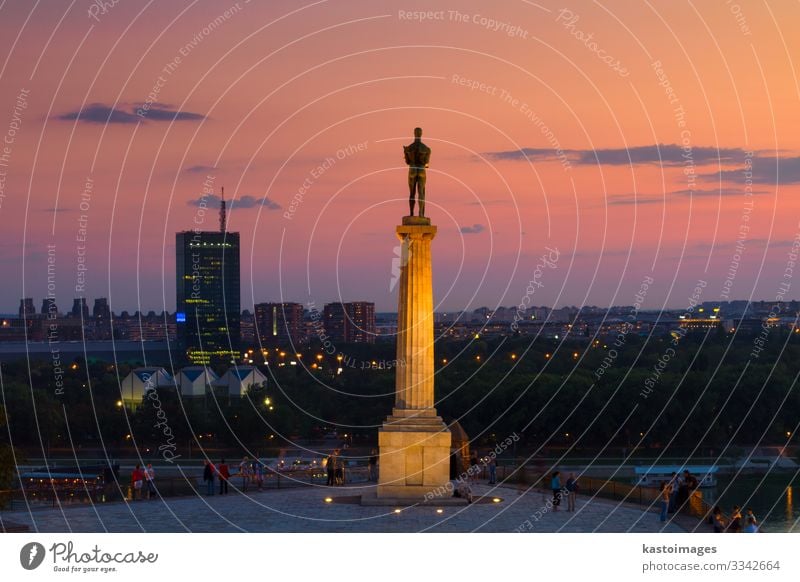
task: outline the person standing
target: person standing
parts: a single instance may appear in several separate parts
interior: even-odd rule
[[[213,464],[207,458],[204,462],[203,480],[205,481],[206,485],[206,494],[210,496],[214,496],[214,480],[215,468]]]
[[[154,481],[155,473],[152,464],[148,463],[147,467],[144,473],[147,486],[147,491],[148,499],[153,499],[156,495],[156,490]]]
[[[239,465],[239,473],[242,479],[242,487],[241,489],[243,493],[246,492],[247,488],[248,481],[250,480],[250,464],[249,457],[245,456],[242,461]]]
[[[668,509],[668,513],[674,513],[677,508],[677,499],[680,482],[681,478],[677,473],[673,471],[671,475],[670,485],[672,486],[672,491],[670,497],[670,501]]]
[[[251,467],[251,474],[257,486],[258,490],[262,490],[263,486],[263,481],[264,477],[263,472],[263,466],[259,458],[254,458]]]
[[[224,458],[222,458],[219,465],[217,470],[218,474],[220,490],[220,495],[227,494],[229,493],[228,481],[230,477],[230,470]]]
[[[341,486],[345,484],[344,475],[344,462],[341,456],[337,454],[335,457],[335,483],[337,486]]]
[[[553,505],[554,511],[557,511],[561,501],[562,491],[561,492],[560,471],[556,471],[552,474],[550,486],[553,494]]]
[[[759,533],[759,528],[756,521],[755,517],[747,517],[747,524],[744,529],[744,533]]]
[[[728,533],[742,533],[742,517],[739,505],[735,505],[733,508],[727,530]]]
[[[575,499],[577,492],[579,488],[577,480],[575,477],[574,473],[570,473],[570,477],[567,479],[566,485],[568,505],[568,511],[575,512]]]
[[[368,481],[377,481],[377,463],[378,459],[376,450],[372,448],[371,454],[368,460]]]
[[[497,467],[496,460],[492,450],[487,454],[488,478],[489,476],[488,484],[492,485],[496,484],[496,471]]]
[[[667,520],[669,506],[672,489],[672,485],[666,481],[662,481],[660,488],[661,505],[660,520],[662,522],[666,522]]]
[[[477,482],[479,470],[478,465],[478,459],[477,452],[473,451],[470,457],[470,465],[469,469],[470,477],[470,481]]]
[[[131,478],[132,485],[131,500],[141,499],[141,494],[143,483],[144,476],[143,471],[140,464],[137,463],[132,473]]]
[[[336,455],[336,451],[334,451],[327,457],[326,466],[327,479],[326,486],[335,486],[335,473]]]

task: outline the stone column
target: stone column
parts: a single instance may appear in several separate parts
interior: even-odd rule
[[[387,499],[412,499],[420,501],[433,492],[440,491],[449,480],[450,432],[434,409],[434,346],[431,244],[437,230],[427,217],[403,217],[403,223],[395,230],[402,244],[401,271],[399,286],[396,385],[395,407],[379,432],[380,461],[377,497]]]

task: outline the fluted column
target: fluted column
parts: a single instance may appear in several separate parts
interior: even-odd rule
[[[431,243],[438,229],[430,224],[416,225],[405,224],[396,228],[397,235],[402,244],[398,305],[397,361],[395,416],[435,416],[434,403],[434,350],[433,301],[431,255]]]

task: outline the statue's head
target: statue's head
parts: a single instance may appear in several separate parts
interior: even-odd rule
[[[417,138],[421,138],[422,134],[422,128],[418,127],[417,126],[414,130],[414,137]]]

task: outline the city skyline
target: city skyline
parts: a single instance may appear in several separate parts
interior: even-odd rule
[[[628,305],[645,275],[656,279],[644,306],[680,308],[700,277],[708,282],[707,298],[773,299],[799,239],[797,108],[793,106],[798,91],[789,58],[797,43],[776,25],[798,18],[796,5],[746,13],[746,31],[732,11],[699,5],[688,18],[681,6],[626,6],[624,23],[597,4],[527,6],[525,19],[515,7],[466,2],[455,9],[429,11],[422,3],[399,9],[391,2],[297,5],[282,1],[265,6],[241,1],[225,6],[203,1],[183,13],[176,5],[145,11],[136,3],[120,3],[92,17],[81,11],[70,11],[52,37],[44,35],[58,24],[59,10],[34,10],[39,27],[25,26],[27,6],[12,3],[4,8],[4,26],[16,30],[4,40],[32,57],[7,60],[0,104],[8,124],[0,161],[3,265],[10,279],[0,292],[0,305],[11,311],[19,298],[46,295],[51,259],[57,296],[107,296],[111,304],[147,311],[173,310],[174,233],[196,227],[213,230],[220,187],[227,186],[231,229],[242,233],[242,306],[260,302],[373,300],[378,311],[389,311],[397,300],[390,288],[397,243],[377,225],[395,225],[405,210],[401,148],[415,124],[425,127],[425,140],[434,148],[427,209],[440,226],[433,293],[440,311],[518,304],[545,249],[559,249],[559,267],[546,270],[536,303],[549,306]],[[785,297],[800,299],[800,287],[794,284]],[[316,18],[310,30],[304,16],[310,9]],[[758,51],[747,42],[752,34],[759,37]]]

